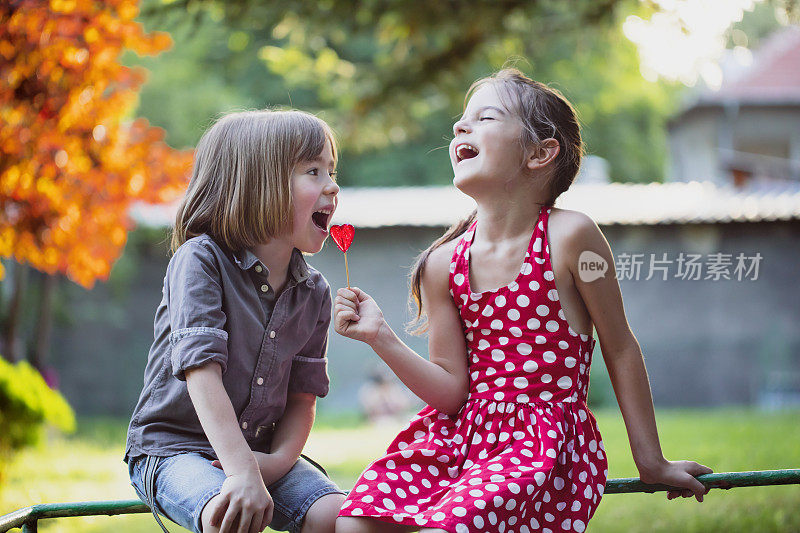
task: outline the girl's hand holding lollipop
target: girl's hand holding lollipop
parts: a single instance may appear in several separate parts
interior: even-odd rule
[[[381,310],[373,298],[357,287],[339,288],[334,304],[334,328],[337,333],[346,337],[367,343],[372,347],[382,331],[387,333],[391,330],[386,323]]]

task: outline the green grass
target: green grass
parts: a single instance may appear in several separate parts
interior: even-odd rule
[[[34,503],[136,498],[121,459],[124,446],[125,421],[95,418],[79,420],[78,432],[69,438],[51,434],[46,445],[19,453],[6,467],[0,490],[0,515]],[[701,505],[693,499],[667,501],[664,494],[606,495],[589,527],[589,532],[781,532],[800,531],[800,485],[744,488],[711,491]],[[692,459],[712,467],[717,472],[800,467],[800,427],[797,423],[799,411],[768,413],[738,409],[719,410],[658,411],[658,422],[664,454],[670,459]],[[349,488],[370,459],[379,456],[400,426],[394,425],[371,427],[357,425],[354,417],[329,419],[322,415],[305,452],[323,464],[341,486]],[[120,517],[69,518],[43,521],[40,530],[58,532],[153,532],[154,521],[148,514]],[[609,459],[610,477],[636,477],[637,473],[633,464],[623,423],[618,411],[596,411]],[[180,531],[176,525],[170,531]]]

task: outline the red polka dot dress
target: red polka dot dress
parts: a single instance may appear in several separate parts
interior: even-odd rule
[[[590,364],[595,341],[587,335],[576,333],[567,323],[555,285],[546,234],[550,207],[542,207],[518,277],[505,287],[480,293],[471,292],[469,281],[469,255],[476,224],[469,228],[455,249],[450,269],[450,289],[462,320],[468,348],[470,383],[469,398],[457,415],[451,417],[429,406],[421,410],[388,447],[386,455],[372,463],[357,480],[339,516],[364,516],[410,526],[442,528],[452,532],[527,533],[531,532],[584,531],[602,497],[607,475],[607,461],[597,424],[586,403]]]

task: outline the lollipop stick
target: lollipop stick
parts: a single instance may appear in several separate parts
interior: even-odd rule
[[[349,270],[346,252],[345,251],[344,255],[346,270],[347,283],[347,287],[350,288],[349,277]]]

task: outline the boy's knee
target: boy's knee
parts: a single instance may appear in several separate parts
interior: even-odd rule
[[[342,505],[345,500],[345,496],[341,494],[327,494],[314,502],[306,513],[302,524],[301,533],[333,533],[337,517]]]

